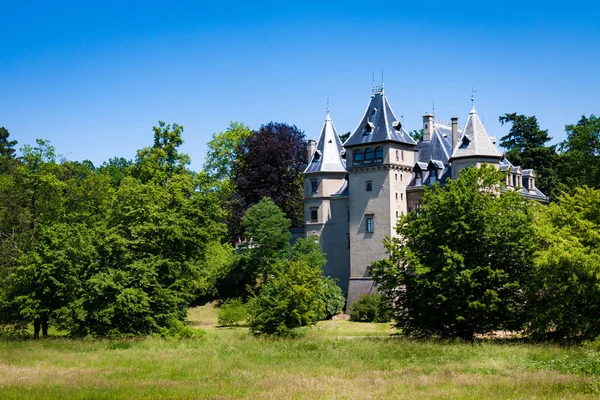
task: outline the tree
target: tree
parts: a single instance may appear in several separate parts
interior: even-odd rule
[[[586,185],[593,188],[600,188],[600,119],[593,114],[588,118],[583,115],[577,124],[566,126],[567,139],[560,144],[559,148],[562,153],[560,156],[560,172],[564,190],[570,192],[577,187]]]
[[[373,263],[372,274],[383,296],[393,305],[396,325],[409,335],[424,336],[458,337],[467,340],[473,340],[474,334],[488,332],[499,329],[513,330],[522,328],[525,318],[525,289],[532,275],[532,254],[535,248],[535,241],[532,232],[532,206],[517,193],[500,187],[505,176],[492,166],[485,166],[463,170],[455,181],[450,181],[443,187],[436,185],[424,191],[420,210],[401,217],[396,228],[398,236],[384,241],[389,258]]]
[[[511,128],[508,134],[501,138],[500,144],[503,148],[507,149],[506,158],[514,165],[520,166],[524,169],[534,169],[537,176],[536,185],[541,191],[553,200],[558,196],[558,190],[555,189],[558,183],[559,178],[558,173],[556,146],[545,146],[551,139],[548,134],[548,130],[541,130],[536,117],[521,115],[514,113],[508,113],[498,118],[502,125],[509,123],[511,124]]]
[[[175,123],[171,126],[162,121],[159,121],[159,127],[153,127],[154,135],[154,143],[152,147],[148,147],[138,150],[135,165],[134,163],[132,174],[143,182],[153,181],[161,184],[167,186],[171,177],[177,173],[181,173],[186,171],[186,167],[190,162],[190,158],[187,154],[178,152],[178,147],[183,144],[182,134],[184,129],[183,127]]]
[[[294,126],[281,123],[270,122],[251,134],[242,142],[238,151],[238,156],[233,166],[233,172],[235,189],[233,195],[234,199],[230,229],[233,235],[239,235],[241,231],[239,222],[245,211],[265,197],[270,197],[291,221],[293,227],[301,227],[303,223],[303,178],[302,173],[306,167],[307,161],[306,143],[303,132]]]
[[[340,140],[342,143],[342,144],[350,137],[351,133],[350,131],[347,132],[339,136]]]
[[[592,340],[600,335],[600,327],[596,318],[600,313],[600,190],[584,187],[575,190],[573,195],[563,194],[557,202],[539,210],[539,216],[536,231],[541,239],[542,247],[537,254],[536,261],[535,282],[531,290],[531,330],[536,337],[551,336],[559,340],[580,338]]]
[[[8,138],[10,134],[6,128],[0,126],[0,157],[15,158],[15,151],[14,147],[18,141],[14,140],[9,141]]]
[[[110,178],[111,186],[117,188],[125,177],[130,176],[133,162],[122,157],[112,157],[108,162],[104,162],[98,169],[98,173],[106,173]]]
[[[233,166],[238,157],[238,151],[239,147],[244,140],[252,134],[250,128],[242,123],[235,122],[231,122],[229,127],[225,132],[213,133],[212,140],[207,143],[207,153],[203,169],[210,177],[212,181],[229,181],[233,178],[232,171]]]
[[[274,266],[266,281],[262,286],[258,295],[252,298],[249,304],[249,324],[253,333],[281,336],[293,336],[295,328],[313,325],[320,319],[324,312],[324,303],[322,299],[322,293],[323,289],[320,269],[310,266],[305,261],[280,260]]]

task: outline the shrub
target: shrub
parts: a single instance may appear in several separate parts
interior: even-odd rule
[[[329,319],[335,315],[342,313],[344,308],[345,302],[345,298],[340,287],[337,285],[336,280],[332,279],[333,278],[322,276],[323,289],[323,293],[321,298],[325,305],[323,319]]]
[[[218,321],[219,325],[224,326],[238,325],[241,322],[246,320],[247,316],[247,308],[240,298],[233,298],[225,301],[221,306],[218,315]]]
[[[252,298],[249,304],[249,323],[253,334],[263,334],[279,336],[294,336],[294,329],[301,327],[314,325],[323,313],[325,303],[321,300],[322,292],[321,269],[313,267],[302,261],[281,260],[273,267],[273,272],[268,278],[267,282],[263,284],[258,295]]]
[[[366,322],[387,322],[391,321],[391,309],[388,303],[378,294],[361,295],[361,298],[351,306],[351,319],[355,321]]]

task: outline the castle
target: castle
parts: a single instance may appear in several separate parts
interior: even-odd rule
[[[356,129],[342,145],[328,112],[318,141],[309,140],[309,163],[304,173],[304,194],[305,236],[317,235],[327,258],[324,274],[337,279],[346,296],[348,307],[363,295],[374,291],[374,284],[369,275],[370,262],[385,257],[383,241],[386,236],[396,236],[395,227],[398,216],[419,208],[424,187],[439,181],[442,186],[448,178],[455,179],[461,169],[486,163],[496,165],[506,173],[506,186],[518,191],[525,197],[547,203],[547,197],[535,187],[535,171],[512,165],[496,148],[494,138],[489,137],[474,107],[474,99],[464,128],[458,126],[458,118],[453,117],[450,124],[435,120],[432,114],[423,115],[422,139],[415,143],[394,113],[382,87],[374,88],[369,104]]]

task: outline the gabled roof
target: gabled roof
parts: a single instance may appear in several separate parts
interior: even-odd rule
[[[372,143],[391,141],[403,143],[411,145],[416,145],[416,143],[405,130],[400,122],[393,112],[382,87],[382,89],[373,92],[369,103],[365,113],[357,127],[353,133],[343,145],[345,147],[354,146]]]
[[[501,159],[502,155],[492,142],[485,129],[473,105],[471,110],[464,129],[463,134],[459,139],[453,151],[451,158],[452,159],[471,157],[488,157]]]
[[[343,147],[332,121],[328,112],[314,153],[310,155],[310,161],[304,173],[333,172],[346,172],[345,161],[342,157]]]

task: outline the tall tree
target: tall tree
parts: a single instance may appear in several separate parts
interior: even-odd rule
[[[394,316],[397,326],[409,335],[426,336],[457,337],[472,341],[475,333],[484,333],[500,329],[514,330],[522,328],[525,316],[525,290],[532,274],[532,257],[535,242],[532,233],[532,207],[515,191],[501,189],[503,174],[493,167],[484,165],[480,168],[470,168],[462,171],[457,179],[449,182],[443,187],[437,185],[425,190],[420,210],[400,217],[396,229],[399,236],[386,240],[385,244],[389,257],[373,263],[372,274],[381,292],[394,307]]]
[[[175,123],[171,126],[160,120],[158,126],[153,127],[154,135],[154,143],[152,147],[147,147],[137,151],[136,162],[133,167],[133,176],[141,180],[142,182],[155,181],[167,186],[171,177],[175,174],[186,171],[186,167],[190,162],[190,157],[184,153],[180,153],[178,149],[183,143],[182,135],[184,128]]]
[[[215,133],[212,136],[212,140],[208,142],[207,147],[208,148],[203,169],[210,177],[212,181],[230,181],[233,177],[232,171],[234,164],[238,157],[238,150],[240,145],[252,132],[248,126],[238,122],[231,122],[229,127],[225,132]]]
[[[234,199],[231,228],[234,235],[239,235],[241,231],[240,226],[241,217],[250,206],[257,203],[264,197],[270,197],[292,222],[292,227],[301,227],[303,223],[303,180],[302,173],[307,164],[306,143],[303,132],[296,127],[281,123],[270,122],[248,136],[241,144],[238,152],[238,156],[233,166],[233,172],[235,188],[233,195]]]
[[[600,188],[600,118],[592,114],[590,117],[582,116],[577,124],[566,126],[567,139],[561,143],[559,148],[562,153],[560,157],[561,175],[561,180],[564,184],[564,189],[570,192],[577,187],[585,185],[595,188]]]
[[[0,127],[0,157],[4,157],[13,158],[15,157],[15,151],[14,147],[18,142],[15,140],[7,140],[10,135],[7,129],[3,127]]]
[[[532,312],[530,328],[536,336],[546,337],[550,335],[559,340],[581,338],[592,340],[600,335],[600,327],[597,318],[600,313],[600,190],[584,187],[575,189],[573,195],[565,194],[561,195],[557,202],[539,210],[539,217],[536,226],[536,233],[542,246],[536,256],[536,280],[530,291]]]
[[[551,140],[547,130],[541,130],[536,117],[521,115],[514,113],[508,113],[498,118],[502,125],[509,123],[511,124],[511,128],[508,134],[501,138],[500,146],[507,149],[505,156],[513,165],[520,166],[524,169],[534,169],[537,176],[536,185],[542,192],[554,200],[558,194],[555,188],[558,183],[557,156],[555,145],[549,146],[545,145]]]

